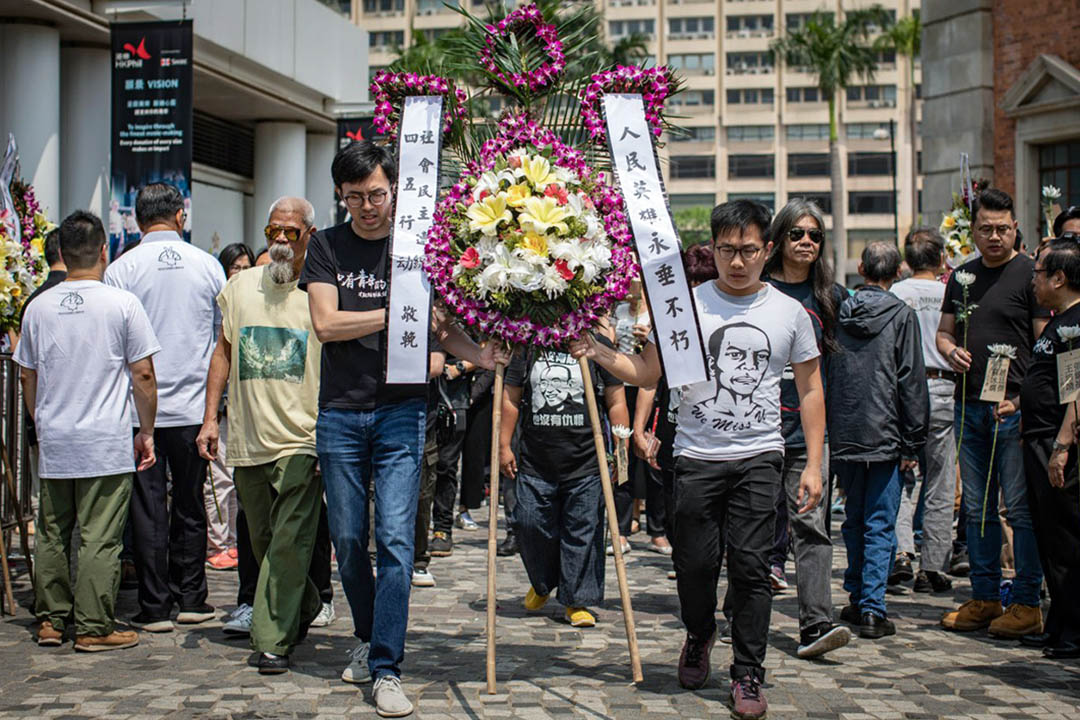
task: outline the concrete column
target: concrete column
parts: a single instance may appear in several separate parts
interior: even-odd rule
[[[33,184],[38,201],[50,219],[57,220],[60,214],[60,33],[54,28],[39,24],[0,23],[0,128],[0,153],[6,145],[9,132],[14,133],[19,149],[22,177]]]
[[[111,80],[110,55],[108,48],[66,47],[61,50],[60,90],[64,112],[61,118],[61,146],[64,150],[61,162],[61,202],[56,221],[78,209],[88,210],[107,220],[108,212],[110,174],[111,122],[110,84]]]
[[[307,199],[314,205],[316,226],[320,228],[328,227],[334,225],[335,209],[334,192],[330,169],[336,150],[336,136],[331,134],[309,133],[307,136],[306,177]]]
[[[255,147],[254,232],[260,236],[270,207],[275,200],[285,195],[306,197],[306,131],[302,122],[258,122],[255,128]]]

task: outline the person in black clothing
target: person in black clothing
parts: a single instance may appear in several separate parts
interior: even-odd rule
[[[859,627],[860,637],[874,639],[895,634],[895,626],[889,621],[885,601],[886,582],[896,550],[895,526],[901,495],[900,472],[916,466],[918,454],[925,443],[929,421],[929,397],[917,315],[908,305],[888,292],[898,274],[901,258],[897,246],[890,242],[874,242],[863,250],[859,271],[867,284],[841,304],[836,336],[842,350],[831,355],[827,368],[826,407],[831,438],[830,459],[847,499],[842,532],[847,550],[848,566],[844,576],[844,590],[849,593],[850,603],[841,613],[841,620]]]
[[[59,228],[55,228],[45,236],[44,255],[49,268],[48,275],[41,285],[28,297],[20,311],[20,326],[28,305],[43,292],[65,280],[67,276],[67,269],[61,255],[60,246],[60,233]]]
[[[1051,241],[1036,261],[1032,288],[1040,305],[1053,310],[1055,315],[1034,345],[1031,364],[1021,387],[1020,402],[1024,418],[1022,433],[1025,472],[1034,528],[1051,601],[1045,624],[1045,632],[1021,637],[1023,645],[1043,646],[1044,656],[1057,659],[1080,657],[1080,506],[1077,495],[1080,490],[1075,445],[1076,402],[1061,404],[1059,392],[1058,356],[1080,347],[1080,276],[1080,245],[1072,238],[1059,238]]]

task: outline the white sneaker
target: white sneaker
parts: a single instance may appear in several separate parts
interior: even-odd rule
[[[403,692],[400,679],[393,675],[386,675],[379,678],[374,684],[373,695],[376,706],[376,711],[379,716],[395,718],[409,716],[413,711],[413,706]]]
[[[341,678],[345,682],[357,684],[367,683],[372,679],[368,665],[368,659],[370,647],[369,643],[363,642],[359,642],[355,648],[347,653],[350,658],[350,663],[342,673]]]
[[[412,576],[412,585],[416,587],[435,587],[436,583],[435,579],[429,571],[425,569],[414,569]]]
[[[467,510],[458,514],[455,523],[456,527],[468,531],[474,531],[479,529],[479,526],[472,518]]]
[[[231,635],[249,635],[252,627],[253,607],[247,604],[241,604],[229,614],[223,626],[223,633]]]
[[[314,620],[310,623],[310,627],[320,628],[328,626],[336,619],[336,615],[334,607],[332,603],[323,603],[321,610]]]

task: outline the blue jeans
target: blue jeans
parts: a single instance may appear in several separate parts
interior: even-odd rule
[[[1039,606],[1039,594],[1042,581],[1042,569],[1028,501],[1020,433],[1020,412],[1008,417],[998,424],[993,473],[987,494],[990,456],[994,435],[993,403],[967,400],[961,449],[959,457],[964,507],[967,519],[967,542],[971,568],[970,576],[973,600],[995,600],[1000,598],[1001,565],[1000,558],[1002,541],[998,510],[999,493],[1004,499],[1007,519],[1012,530],[1016,576],[1012,586],[1012,602],[1030,606]],[[961,406],[958,402],[955,409],[956,431],[958,437],[960,430]],[[985,529],[982,522],[984,497],[986,497]]]
[[[363,641],[370,642],[369,668],[374,679],[388,674],[398,676],[403,659],[414,556],[414,537],[425,429],[426,401],[418,399],[380,406],[372,411],[346,410],[329,408],[320,410],[317,423],[317,449],[327,497],[329,528],[334,542],[342,584],[352,612],[356,635]],[[374,479],[378,584],[374,578],[367,548],[369,533],[369,490]]]
[[[600,604],[603,599],[604,581],[603,516],[601,510],[602,489],[599,474],[571,480],[545,478],[519,473],[516,479],[516,504],[511,517],[514,532],[519,542],[522,557],[531,585],[538,594],[547,595],[553,588],[558,587],[557,600],[566,607],[582,607]]]
[[[844,590],[848,592],[851,604],[859,606],[861,612],[871,612],[881,617],[887,617],[885,598],[887,578],[893,562],[897,542],[895,528],[901,497],[901,483],[898,462],[868,462],[836,461],[834,465],[839,484],[846,494],[845,517],[842,527],[842,535],[846,546],[848,565],[844,575]]]

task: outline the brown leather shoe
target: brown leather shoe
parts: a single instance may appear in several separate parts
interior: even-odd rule
[[[988,627],[992,621],[1001,616],[1004,612],[999,601],[995,600],[991,601],[977,600],[972,599],[964,603],[955,611],[947,613],[941,620],[941,624],[945,629],[964,632],[977,630]]]
[[[990,623],[988,631],[993,636],[1003,638],[1016,639],[1026,635],[1041,633],[1043,629],[1043,621],[1040,607],[1030,606],[1014,603],[1005,608],[1004,614]]]
[[[81,635],[77,636],[74,650],[88,652],[97,652],[129,648],[138,645],[139,637],[136,631],[120,631],[114,630],[111,634],[104,636],[95,636]]]
[[[63,645],[63,632],[56,630],[50,621],[43,621],[40,625],[37,634],[37,643],[39,646],[52,647]]]

